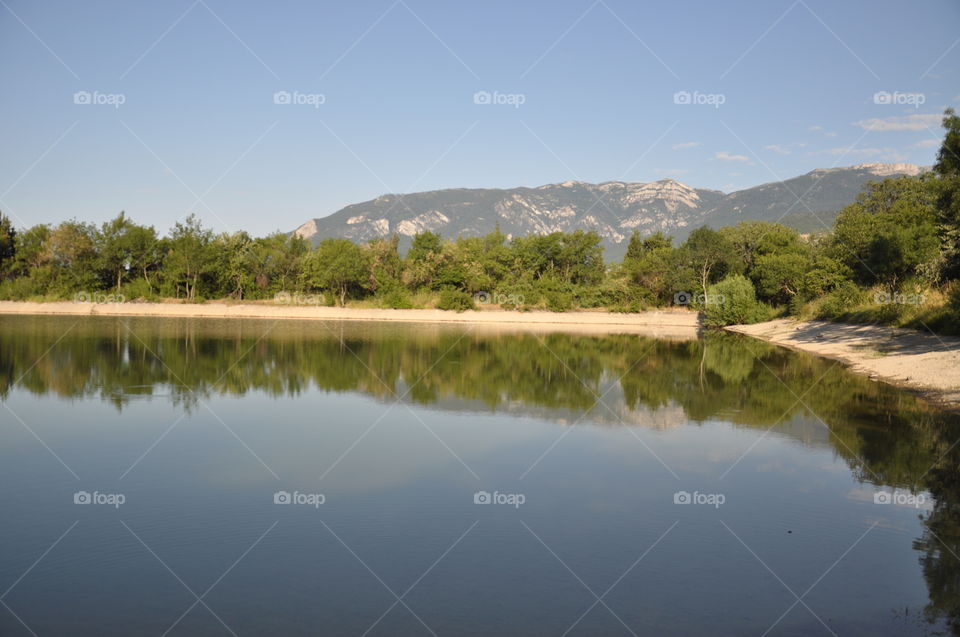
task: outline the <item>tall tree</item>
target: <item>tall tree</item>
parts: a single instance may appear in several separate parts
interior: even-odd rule
[[[198,299],[198,287],[201,282],[201,276],[211,276],[214,256],[211,246],[213,239],[212,231],[203,227],[202,222],[192,213],[183,223],[177,222],[170,234],[168,245],[169,251],[166,257],[167,268],[165,274],[170,283],[174,286],[175,293],[178,297],[181,286],[188,300]]]
[[[688,261],[695,272],[702,293],[706,294],[710,284],[722,278],[729,273],[738,273],[741,269],[740,260],[734,248],[733,244],[720,233],[706,226],[693,230],[682,247]]]
[[[951,107],[945,111],[942,125],[947,130],[933,169],[939,178],[937,204],[939,237],[946,262],[946,274],[951,278],[960,277],[960,118]]]
[[[352,287],[362,287],[368,279],[367,259],[361,248],[351,241],[344,239],[331,239],[323,240],[306,258],[304,266],[304,276],[308,285],[335,295],[340,305],[344,306],[347,295]]]
[[[937,259],[939,251],[937,232],[934,183],[928,178],[904,176],[871,183],[858,197],[857,201],[843,209],[836,220],[832,254],[854,271],[859,282],[866,285],[881,284],[894,288],[904,279],[918,273],[919,266]]]
[[[5,277],[12,268],[16,254],[17,238],[17,234],[10,219],[0,212],[0,278]]]

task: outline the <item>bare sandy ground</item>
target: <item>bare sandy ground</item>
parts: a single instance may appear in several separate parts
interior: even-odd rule
[[[941,336],[906,329],[842,324],[818,321],[800,322],[789,320],[777,320],[753,325],[728,327],[728,330],[752,336],[779,345],[842,361],[853,371],[915,391],[937,404],[953,411],[960,411],[960,338]]]
[[[166,303],[104,303],[46,302],[42,303],[1,301],[0,314],[47,315],[139,316],[321,320],[391,321],[474,325],[483,328],[505,328],[601,334],[606,333],[635,333],[649,336],[676,339],[692,339],[697,337],[699,326],[698,314],[690,311],[652,311],[634,314],[585,311],[564,313],[537,311],[528,312],[489,310],[457,312],[438,310],[408,309],[402,310],[259,304],[234,304],[214,303],[192,304]]]

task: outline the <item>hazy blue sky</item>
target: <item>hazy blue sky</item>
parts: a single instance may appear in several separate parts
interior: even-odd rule
[[[315,2],[0,0],[0,140],[0,209],[21,225],[75,218],[99,223],[121,210],[164,231],[190,211],[218,230],[291,230],[304,221],[383,194],[453,187],[506,187],[567,181],[654,180],[669,176],[699,187],[735,190],[825,167],[875,161],[933,162],[943,108],[960,104],[960,1],[871,1],[629,2],[624,0],[462,1],[390,0]]]

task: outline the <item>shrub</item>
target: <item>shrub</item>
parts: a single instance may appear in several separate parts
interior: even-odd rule
[[[705,307],[705,324],[709,326],[722,326],[736,324],[746,324],[759,322],[769,318],[770,312],[769,308],[757,300],[753,284],[745,277],[741,275],[731,275],[714,285],[710,286]]]
[[[470,294],[459,290],[451,289],[443,289],[440,293],[438,308],[444,310],[452,310],[459,312],[475,309],[474,300]]]
[[[409,309],[413,308],[413,303],[409,292],[403,287],[397,286],[384,293],[381,298],[381,306],[392,309]]]
[[[547,309],[554,312],[564,312],[573,308],[573,297],[570,293],[558,291],[551,291],[544,294],[546,302]]]
[[[831,320],[839,318],[864,301],[864,294],[858,286],[851,281],[847,280],[838,285],[835,290],[828,294],[819,305],[816,312],[817,317]]]
[[[141,300],[150,301],[158,301],[160,297],[146,281],[141,278],[124,284],[121,288],[120,293],[127,301]],[[107,290],[106,293],[108,294],[113,292],[113,290]]]

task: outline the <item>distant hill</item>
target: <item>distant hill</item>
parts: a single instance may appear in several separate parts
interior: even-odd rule
[[[717,228],[744,220],[778,221],[806,232],[828,229],[840,209],[853,201],[867,182],[897,175],[917,175],[927,169],[916,165],[872,163],[840,168],[818,169],[782,182],[774,182],[727,194],[716,190],[694,188],[669,178],[649,183],[609,182],[594,184],[573,181],[531,188],[491,189],[449,189],[399,195],[391,193],[366,202],[350,205],[329,216],[311,220],[296,228],[295,233],[316,243],[329,236],[361,241],[398,234],[406,245],[414,234],[428,230],[450,237],[484,235],[498,227],[509,236],[550,233],[555,231],[594,230],[603,238],[608,260],[618,260],[625,253],[627,241],[635,229],[645,236],[661,230],[679,240],[701,225]]]

